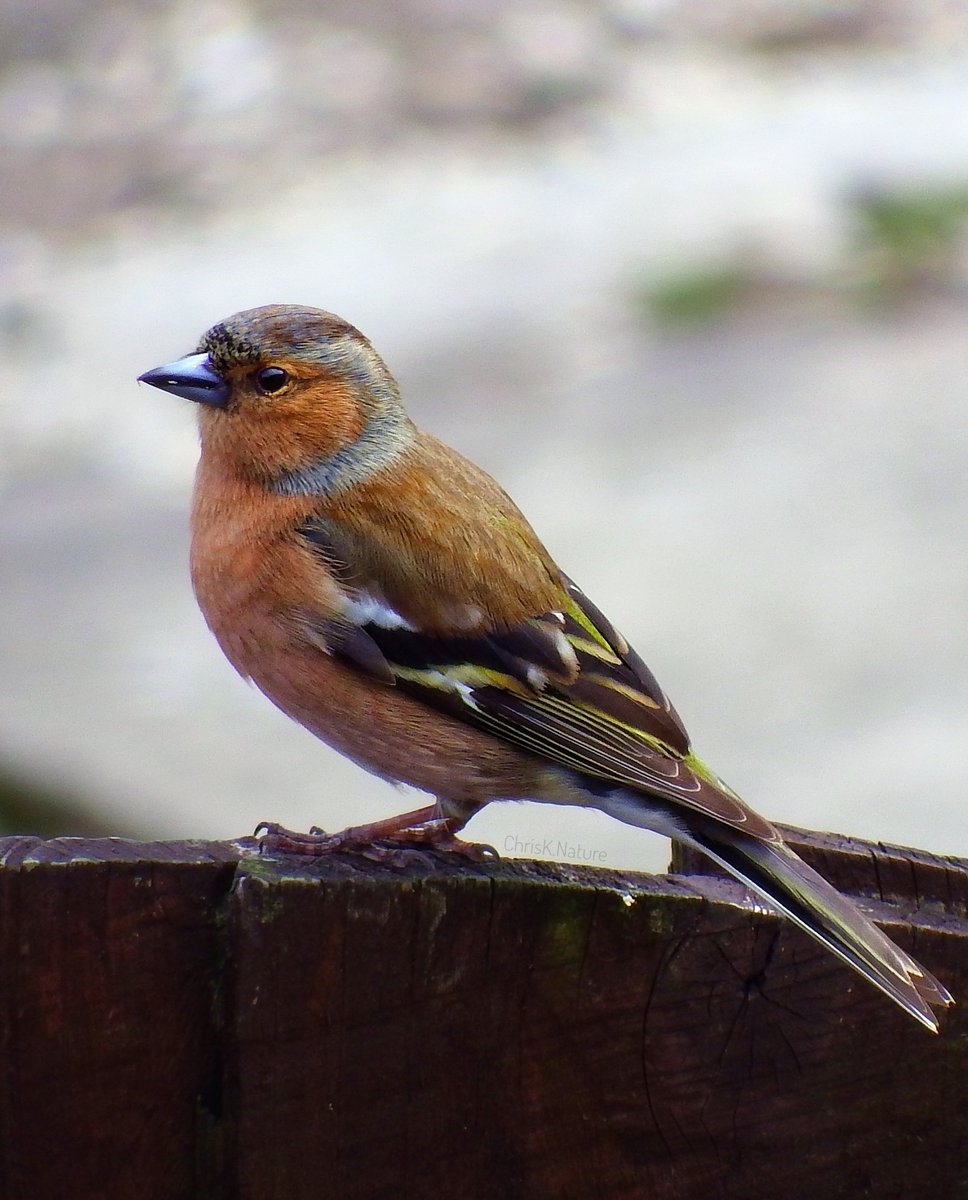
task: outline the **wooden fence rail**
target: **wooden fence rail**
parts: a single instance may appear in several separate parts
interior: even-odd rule
[[[258,857],[251,843],[136,843],[114,840],[0,838],[0,1197],[12,1200],[297,1200],[326,1198],[448,1200],[717,1200],[968,1197],[968,862],[789,830],[792,842],[839,886],[865,898],[895,938],[941,977],[959,1000],[935,1038],[793,928],[751,905],[743,889],[681,855],[671,877],[651,877],[514,860],[475,866],[442,858],[400,870],[348,855],[308,862]]]

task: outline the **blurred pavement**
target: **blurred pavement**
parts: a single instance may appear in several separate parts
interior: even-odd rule
[[[187,351],[212,322],[255,303],[296,302],[329,307],[360,326],[390,363],[415,418],[486,466],[510,491],[564,567],[637,646],[677,704],[701,753],[764,814],[788,822],[965,854],[961,752],[968,743],[968,301],[963,245],[954,254],[951,286],[870,309],[833,285],[854,242],[844,196],[862,186],[925,188],[968,180],[968,39],[960,25],[898,44],[818,45],[779,58],[694,27],[703,5],[602,5],[598,25],[566,6],[538,5],[517,36],[538,50],[506,70],[538,71],[549,27],[586,87],[532,129],[491,114],[469,130],[458,113],[421,123],[409,109],[382,142],[303,143],[301,154],[259,157],[288,79],[244,32],[259,29],[258,10],[205,7],[198,40],[184,39],[171,111],[189,95],[215,129],[222,95],[238,145],[215,145],[193,209],[181,195],[105,199],[94,184],[73,233],[59,217],[67,196],[34,210],[11,192],[0,242],[5,379],[0,404],[0,748],[5,763],[97,807],[110,828],[146,836],[235,837],[263,818],[333,828],[413,805],[314,741],[233,676],[199,618],[188,586],[186,517],[195,449],[192,409],[134,384],[137,373]],[[470,834],[513,854],[550,846],[549,856],[655,869],[666,857],[660,840],[585,813],[508,805],[475,818]],[[709,326],[665,328],[642,308],[641,293],[673,271],[739,258],[802,286],[763,290]],[[25,117],[0,136],[19,140],[18,172],[51,167],[58,113],[32,131]],[[0,80],[0,109],[37,82],[37,63],[14,62]],[[615,33],[616,12],[662,11],[665,26]],[[334,116],[307,110],[301,125],[284,105],[287,147]],[[130,8],[118,75],[153,18]],[[79,73],[69,52],[47,81],[53,94]],[[688,37],[664,34],[679,9]],[[600,80],[621,60],[621,85]],[[234,100],[226,80],[250,82]]]

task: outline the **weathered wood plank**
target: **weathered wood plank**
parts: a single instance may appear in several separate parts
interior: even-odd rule
[[[217,1144],[217,1104],[221,1084],[216,1053],[214,996],[219,964],[217,925],[219,905],[234,875],[234,854],[219,846],[137,844],[113,839],[0,839],[0,1194],[10,1200],[117,1197],[168,1200],[203,1194],[197,1170],[211,1172]]]
[[[0,839],[0,1197],[239,1197],[243,1200],[448,1196],[686,1200],[726,1196],[748,1199],[968,1196],[968,1002],[957,1006],[934,1038],[789,925],[752,908],[738,885],[710,874],[652,878],[537,863],[456,864],[445,857],[396,869],[351,856],[307,861],[240,856],[239,845],[136,845],[111,841]],[[898,904],[869,903],[899,942],[915,950],[963,1002],[968,998],[968,864],[914,852],[796,834],[798,845],[839,884]]]
[[[740,905],[742,890],[722,880],[638,881],[642,889],[588,884],[592,872],[569,872],[578,882],[551,885],[522,868],[489,868],[477,877],[410,873],[405,882],[371,869],[365,881],[334,877],[330,864],[311,863],[267,873],[237,892],[238,1013],[246,1018],[237,1040],[243,1075],[273,1082],[242,1096],[238,1116],[244,1197],[312,1197],[319,1181],[310,1167],[324,1146],[325,1177],[337,1196],[588,1197],[834,1197],[965,1194],[964,1017],[957,1011],[940,1039],[932,1038],[789,926]],[[891,930],[964,992],[967,929],[958,919],[931,914]],[[259,964],[269,941],[276,995],[299,998],[297,1023],[281,1025],[296,1003],[265,1004]],[[308,911],[304,897],[309,879],[324,891]]]

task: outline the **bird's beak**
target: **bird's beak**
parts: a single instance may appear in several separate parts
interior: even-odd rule
[[[146,372],[138,377],[138,382],[143,382],[180,397],[218,408],[225,408],[229,402],[230,386],[213,369],[207,354],[194,354]]]

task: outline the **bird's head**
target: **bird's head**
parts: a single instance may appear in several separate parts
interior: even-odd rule
[[[379,448],[380,439],[403,437],[411,427],[401,405],[397,385],[385,364],[362,333],[343,319],[322,310],[286,305],[270,305],[238,313],[208,329],[193,353],[142,374],[138,380],[197,403],[203,446],[233,457],[240,467],[267,480],[308,470],[358,446],[360,456]]]

